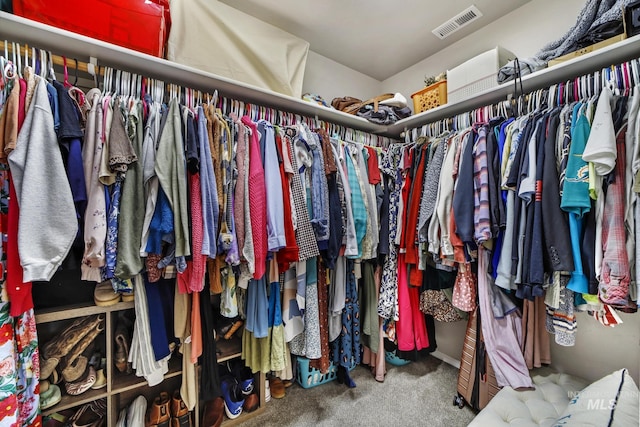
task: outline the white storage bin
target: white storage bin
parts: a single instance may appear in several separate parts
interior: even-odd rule
[[[515,55],[502,47],[496,47],[475,57],[452,69],[447,71],[448,103],[454,103],[469,98],[480,92],[497,86],[497,74],[500,68],[509,61],[515,58]]]

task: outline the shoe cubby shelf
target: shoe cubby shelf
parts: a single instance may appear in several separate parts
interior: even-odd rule
[[[218,363],[226,362],[226,361],[241,357],[242,343],[241,338],[236,335],[234,335],[231,339],[227,340],[221,337],[216,343],[217,351],[217,359]]]
[[[105,388],[94,390],[90,390],[78,396],[73,396],[65,394],[63,385],[60,385],[63,394],[61,401],[57,404],[43,411],[42,414],[44,416],[68,409],[77,407],[96,400],[106,398],[108,395]]]
[[[137,376],[133,373],[128,375],[124,375],[119,373],[115,373],[112,380],[111,391],[112,394],[118,394],[144,387],[148,384],[145,379]],[[182,366],[180,357],[173,356],[169,362],[169,371],[164,376],[165,380],[179,376],[182,374]]]
[[[62,330],[65,324],[69,324],[72,319],[93,315],[102,314],[105,319],[105,329],[98,339],[102,340],[98,346],[103,352],[106,359],[105,372],[107,382],[105,387],[95,390],[91,389],[77,396],[66,395],[64,383],[59,384],[62,394],[61,401],[55,405],[42,411],[42,415],[49,415],[61,411],[74,408],[78,409],[83,405],[99,399],[106,399],[107,403],[106,426],[115,426],[119,412],[124,406],[121,396],[131,396],[131,400],[142,393],[150,403],[155,396],[150,392],[161,388],[171,392],[180,386],[182,371],[181,357],[174,354],[169,363],[169,371],[165,374],[163,383],[153,388],[149,388],[145,379],[134,374],[124,374],[117,371],[114,362],[114,353],[115,349],[114,338],[118,316],[121,312],[134,309],[134,302],[120,302],[111,306],[79,305],[73,305],[48,309],[36,310],[36,321],[42,341],[41,345],[46,344],[46,339],[51,339]]]
[[[76,305],[61,307],[57,307],[54,309],[50,309],[36,310],[35,316],[36,318],[36,323],[40,324],[53,322],[68,319],[93,315],[98,314],[115,312],[134,308],[134,302],[120,302],[114,305],[105,307],[92,305]]]

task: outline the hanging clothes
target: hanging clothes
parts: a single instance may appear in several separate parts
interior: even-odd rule
[[[356,281],[354,270],[354,260],[346,259],[346,293],[345,306],[342,312],[342,329],[338,338],[332,342],[332,349],[333,353],[332,360],[335,364],[346,368],[361,363],[360,322],[360,315]]]

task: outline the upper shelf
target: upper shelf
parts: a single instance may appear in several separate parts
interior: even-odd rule
[[[449,104],[409,117],[389,126],[378,125],[359,117],[220,76],[81,35],[6,13],[0,11],[0,38],[15,41],[25,42],[70,57],[81,58],[96,57],[103,64],[184,86],[209,92],[217,89],[221,95],[247,102],[319,119],[363,131],[399,139],[404,131],[504,100],[514,92],[514,82],[509,82],[477,94],[466,100]],[[522,80],[524,92],[529,92],[597,70],[607,66],[640,57],[640,34],[633,37],[546,69],[524,76]]]
[[[603,68],[612,65],[640,57],[640,34],[620,42],[525,76],[522,79],[523,89],[525,93],[544,88]],[[508,94],[514,94],[514,82],[511,81],[474,95],[470,98],[451,104],[447,104],[401,120],[392,125],[386,127],[382,133],[399,138],[402,132],[412,129],[446,118],[470,111],[477,108],[507,99]]]
[[[362,118],[325,107],[296,98],[233,80],[197,69],[64,30],[4,12],[0,12],[0,38],[30,44],[42,49],[50,50],[57,54],[75,58],[97,57],[101,64],[187,87],[212,93],[216,88],[220,94],[227,97],[276,109],[326,121],[366,132],[379,133],[381,127]]]

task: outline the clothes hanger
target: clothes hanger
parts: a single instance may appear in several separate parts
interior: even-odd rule
[[[24,49],[24,68],[29,67],[29,57],[28,55],[29,51],[29,47],[26,43]]]
[[[630,64],[629,62],[625,62],[624,65],[625,89],[625,96],[629,96],[633,88],[633,81],[631,73]]]
[[[14,61],[17,65],[17,73],[19,77],[19,78],[23,78],[22,71],[22,61],[20,53],[21,49],[20,43],[16,44],[17,48],[17,56],[16,53],[16,49],[14,46]],[[17,62],[15,62],[15,61],[17,57]]]
[[[635,85],[640,85],[640,83],[639,60],[637,59],[636,59],[631,62]]]

